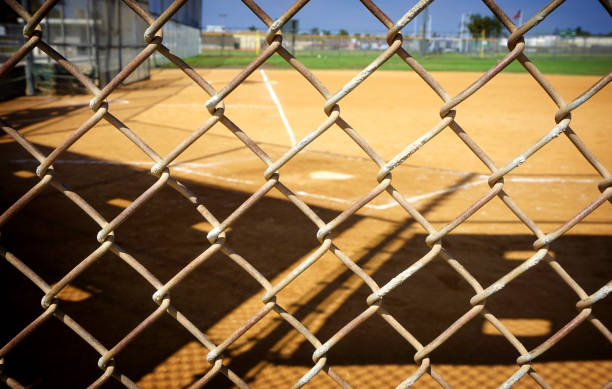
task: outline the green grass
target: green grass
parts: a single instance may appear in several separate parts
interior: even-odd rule
[[[532,61],[545,74],[603,75],[612,70],[612,54],[587,55],[575,54],[577,55],[561,54],[554,56],[550,54],[527,54]],[[314,52],[306,51],[296,53],[297,58],[306,66],[311,69],[363,69],[376,58],[379,53],[368,51],[326,51]],[[503,54],[491,54],[482,58],[454,53],[415,57],[428,71],[451,71],[484,72],[492,67],[503,58]],[[255,57],[254,52],[247,52],[231,51],[222,56],[220,52],[208,53],[186,59],[187,63],[194,67],[214,68],[219,67],[246,67]],[[393,56],[380,68],[384,70],[411,70],[398,56]],[[265,62],[265,67],[283,69],[291,67],[279,55],[275,54]],[[503,71],[512,72],[526,72],[518,62],[514,61]]]

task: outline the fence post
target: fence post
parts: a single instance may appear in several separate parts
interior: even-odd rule
[[[484,58],[484,49],[486,40],[485,35],[486,37],[486,30],[483,28],[481,32],[481,43],[480,58]]]
[[[26,56],[25,70],[26,88],[26,96],[32,96],[35,92],[34,88],[33,65],[34,65],[33,56],[31,50]],[[21,0],[22,5],[24,9],[28,12],[30,12],[29,5],[29,0]]]
[[[256,39],[255,46],[256,56],[259,56],[260,50],[260,34],[259,30],[256,30]]]

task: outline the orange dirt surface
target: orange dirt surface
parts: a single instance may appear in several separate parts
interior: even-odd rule
[[[502,73],[457,107],[456,121],[501,168],[554,127],[555,104],[529,75]],[[387,161],[439,122],[440,99],[414,72],[378,71],[339,103],[342,117]],[[275,160],[325,120],[324,99],[295,71],[265,70],[269,85],[258,70],[225,99],[226,115]],[[55,177],[75,190],[110,221],[157,180],[147,172],[154,163],[111,124],[101,121],[54,162]],[[393,185],[437,228],[442,228],[488,192],[487,168],[448,127],[393,171]],[[53,285],[96,248],[98,226],[60,193],[50,186],[3,227],[0,243]],[[600,178],[565,135],[559,136],[505,177],[504,190],[545,233],[555,230],[597,198]],[[375,187],[378,167],[339,127],[333,126],[280,170],[280,179],[327,223]],[[121,260],[109,252],[59,294],[61,308],[109,349],[158,307],[151,299],[154,289]],[[204,105],[209,96],[178,70],[154,70],[150,80],[121,87],[109,97],[109,110],[161,155],[165,155],[210,117]],[[116,241],[164,283],[209,246],[205,235],[212,228],[176,191],[165,187],[116,230]],[[266,165],[225,127],[218,123],[175,160],[169,171],[193,191],[219,220],[223,220],[263,184]],[[427,232],[384,192],[334,230],[334,243],[382,286],[428,252]],[[278,191],[272,190],[228,229],[228,244],[275,285],[318,248],[317,227]],[[215,254],[172,290],[172,303],[218,345],[262,308],[263,288],[224,254]],[[326,254],[278,294],[277,301],[323,342],[366,309],[370,289],[333,254]],[[494,198],[444,239],[444,246],[485,288],[533,255],[534,236],[498,198]],[[577,296],[546,262],[541,262],[488,299],[486,306],[530,351],[575,318]],[[476,293],[442,258],[436,258],[383,299],[383,306],[425,346],[471,308],[469,300]],[[97,353],[58,320],[48,321],[4,358],[4,374],[36,387],[84,387],[100,376]],[[226,350],[224,362],[254,388],[290,387],[312,367],[313,345],[272,311]],[[145,331],[116,357],[116,368],[145,388],[186,387],[208,371],[207,350],[167,314]],[[354,387],[395,387],[415,371],[414,348],[376,314],[331,348],[327,362]],[[517,371],[517,352],[494,327],[478,315],[431,354],[431,365],[455,388],[496,387]],[[554,388],[598,388],[612,378],[612,346],[588,320],[533,362],[533,368]],[[612,278],[612,205],[606,202],[550,246],[556,261],[591,295]],[[0,116],[47,155],[91,116],[88,95],[20,98],[0,103]],[[0,261],[0,291],[3,296],[2,346],[40,314],[41,291],[5,261]],[[612,169],[612,139],[607,115],[612,102],[612,88],[608,86],[572,113],[571,126],[603,165]],[[36,184],[36,161],[10,137],[0,136],[0,213]],[[548,76],[549,81],[568,102],[598,81],[596,76]],[[432,74],[452,96],[460,92],[480,75],[471,73],[436,73]],[[349,71],[314,71],[331,92],[338,90],[356,74]],[[238,73],[238,69],[198,70],[218,91]],[[612,299],[606,298],[594,305],[593,313],[604,325],[612,326]],[[315,388],[336,387],[334,382],[321,371],[309,385]],[[231,382],[221,375],[212,381],[210,387],[231,387]],[[438,387],[427,374],[414,387]],[[538,386],[527,376],[514,387],[529,388]]]

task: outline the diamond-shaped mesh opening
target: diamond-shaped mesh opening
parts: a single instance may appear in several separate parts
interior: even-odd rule
[[[555,126],[554,115],[557,108],[550,102],[550,98],[539,86],[535,80],[526,77],[522,74],[513,73],[505,75],[503,78],[495,77],[462,103],[456,117],[466,131],[489,155],[499,167],[504,166],[529,147],[535,143]],[[559,139],[555,139],[532,157],[536,158],[547,149],[555,150],[557,155],[569,155],[568,158],[572,158],[571,152],[565,150],[559,151]],[[482,107],[487,105],[492,101],[496,101],[489,109],[489,114],[496,118],[494,124],[477,114]],[[519,99],[502,91],[515,88],[524,91]],[[536,172],[529,169],[530,158],[521,167],[522,171]],[[443,85],[448,85],[449,89],[455,86],[457,80],[450,79]],[[544,166],[536,171],[543,173],[552,167],[549,162],[547,170]],[[550,161],[552,157],[550,154],[542,160]],[[493,131],[497,136],[490,136]],[[583,88],[589,84],[585,83]]]
[[[365,301],[367,294],[360,277],[354,274],[332,253],[327,252],[277,294],[279,304],[294,316],[311,332],[323,343],[355,316],[367,308]],[[297,356],[311,356],[314,350],[312,345],[297,332],[287,334],[284,346],[278,350],[280,355],[286,358]],[[367,267],[369,258],[354,257],[355,262],[361,266]],[[282,280],[290,275],[286,272],[276,279],[273,285],[279,284]]]
[[[431,357],[434,362],[433,367],[454,387],[468,387],[474,383],[484,388],[494,388],[500,385],[518,369],[514,364],[517,356],[516,350],[510,345],[504,337],[495,335],[483,335],[482,330],[485,324],[481,317],[476,317],[462,328],[438,348],[432,352]],[[484,374],[485,369],[496,368],[496,375]],[[470,345],[474,343],[478,344],[482,352],[481,354]],[[452,354],[460,354],[453,358]],[[466,339],[473,339],[467,342]]]
[[[431,106],[440,105],[440,99],[415,73],[402,70],[375,72],[341,101],[341,115],[381,156],[386,162],[411,143],[437,125],[441,120],[439,114],[436,110],[431,110]],[[379,120],[376,115],[367,114],[372,110],[385,110],[385,120]],[[343,150],[350,150],[346,146],[336,145],[338,151]]]
[[[205,358],[207,352],[205,348],[195,340],[191,334],[178,325],[172,317],[164,315],[143,332],[118,355],[115,362],[125,368],[125,374],[133,378],[139,385],[143,385],[154,377],[158,385],[176,386],[178,382],[189,381],[185,384],[193,383],[201,373],[207,371],[210,365]],[[164,365],[165,360],[167,368],[165,372],[160,372],[159,366]],[[168,336],[158,337],[159,333],[169,334]],[[182,360],[185,355],[191,356],[188,360]]]
[[[407,378],[417,369],[412,358],[416,351],[407,341],[389,327],[387,323],[376,314],[351,332],[335,346],[331,350],[328,354],[331,364],[353,387],[360,388],[368,387],[366,377],[372,377],[386,387],[395,387]],[[387,371],[383,373],[376,366],[395,365],[393,372]],[[354,366],[363,366],[361,373],[350,368]],[[368,355],[368,351],[377,353],[377,357],[373,359]],[[375,331],[383,327],[386,331]],[[362,344],[358,348],[357,344]]]
[[[470,309],[469,299],[474,294],[469,285],[441,258],[437,258],[415,273],[403,283],[383,298],[383,304],[396,319],[424,345],[430,342]],[[432,320],[424,321],[419,318],[431,316]],[[432,290],[445,291],[437,293],[431,293]],[[440,307],[447,307],[445,310]]]
[[[202,264],[174,287],[170,292],[173,304],[201,330],[214,341],[218,344],[245,322],[262,307],[261,300],[262,288],[252,277],[223,253],[216,253]],[[162,281],[168,280],[172,277],[168,277]]]
[[[503,323],[506,321],[510,327],[509,330],[530,350],[537,346],[569,322],[576,314],[575,305],[576,295],[550,268],[546,263],[542,263],[530,269],[504,287],[503,293],[499,292],[489,297],[487,305],[492,313]],[[547,351],[541,359],[552,358]],[[538,279],[538,287],[533,287],[533,281]],[[520,320],[524,321],[522,325],[515,323]]]
[[[562,133],[558,139],[554,139],[520,165],[511,171],[505,178],[504,189],[521,208],[536,222],[552,223],[556,220],[558,225],[568,220],[602,194],[597,186],[601,179],[600,175],[576,149],[574,145]],[[551,199],[545,203],[544,199]]]
[[[179,194],[170,187],[164,186],[156,193],[122,224],[116,230],[116,241],[151,270],[153,274],[161,280],[171,277],[190,261],[209,247],[210,243],[206,238],[206,233],[212,229],[209,223]],[[153,178],[141,171],[137,176],[125,179],[123,187],[123,193],[129,193],[128,198],[111,196],[105,203],[107,207],[113,208],[111,215],[115,217],[125,210],[139,194],[140,186],[137,180],[148,181]],[[211,194],[215,192],[214,188],[199,185],[190,187],[200,192],[206,191]],[[210,202],[204,197],[203,202],[208,206]],[[113,182],[108,187],[116,187]]]
[[[95,333],[96,338],[104,345],[109,348],[119,341],[153,311],[158,307],[151,299],[154,289],[139,275],[129,266],[112,253],[107,253],[90,266],[81,274],[72,281],[70,285],[60,292],[58,297],[62,300],[59,307],[91,333]],[[79,301],[75,288],[90,295],[87,299]],[[102,270],[112,266],[115,270],[112,275],[106,274]],[[138,300],[125,300],[126,295],[138,296]],[[66,301],[61,298],[70,296],[70,300]],[[151,270],[155,270],[152,265]]]

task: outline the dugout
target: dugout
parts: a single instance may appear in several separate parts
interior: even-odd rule
[[[143,36],[147,24],[126,6],[122,0],[61,0],[41,23],[43,39],[76,66],[99,86],[105,85],[145,47]],[[198,55],[200,48],[201,2],[193,1],[185,5],[163,28],[165,46],[182,57]],[[36,47],[32,53],[31,72],[36,93],[62,94],[85,92],[81,84],[70,74]],[[2,53],[10,56],[24,41],[21,32],[25,23],[1,1],[3,17],[0,26]],[[11,93],[4,93],[5,97],[12,97],[25,94],[25,81],[28,75],[25,58],[11,79],[0,84],[1,89],[10,89]],[[152,58],[139,66],[123,83],[130,83],[149,78],[150,67],[163,64],[167,62],[161,55],[157,54]],[[169,0],[138,0],[138,3],[156,17],[168,6]],[[42,0],[29,0],[26,4],[32,13],[41,6]]]

